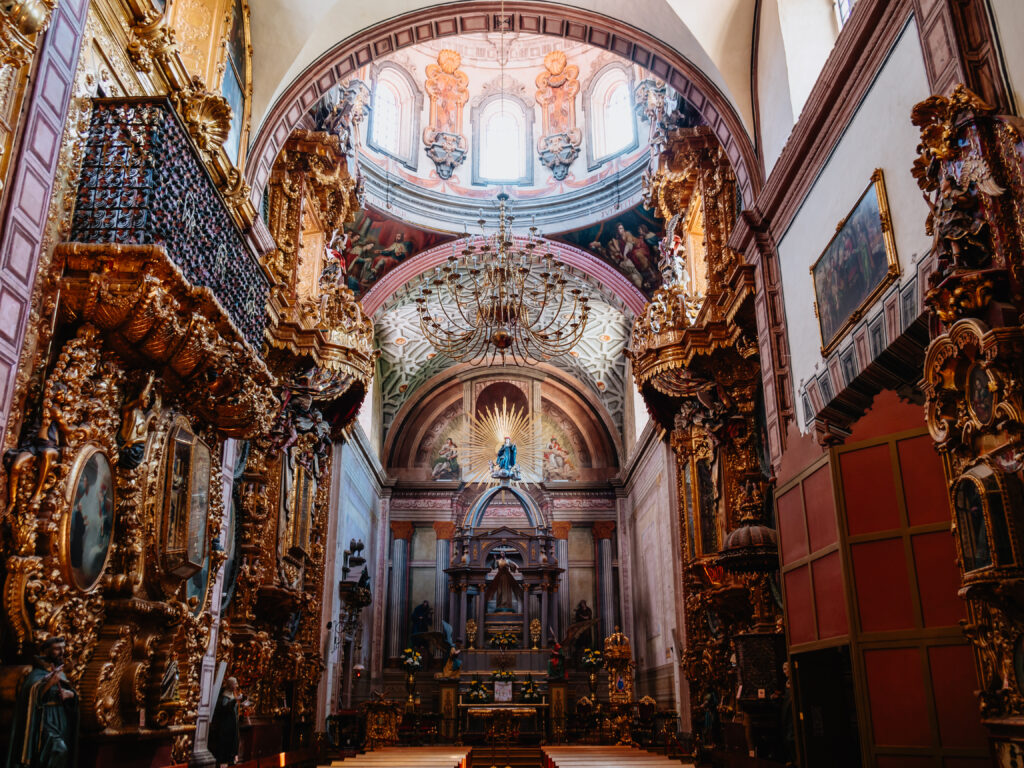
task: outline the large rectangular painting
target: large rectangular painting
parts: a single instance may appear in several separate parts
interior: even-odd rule
[[[815,305],[822,341],[822,355],[828,354],[864,314],[885,288],[898,278],[899,268],[881,169],[872,174],[872,181],[848,216],[839,223],[835,234],[811,269],[815,293]]]

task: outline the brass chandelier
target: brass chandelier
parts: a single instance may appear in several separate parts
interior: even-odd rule
[[[570,288],[564,265],[556,261],[552,253],[539,254],[537,228],[531,225],[528,237],[514,239],[511,232],[512,216],[506,193],[497,195],[499,207],[499,225],[495,234],[464,237],[460,254],[456,243],[450,256],[420,287],[416,302],[422,331],[434,348],[458,362],[531,364],[567,353],[579,342],[585,330],[589,311],[589,296],[579,287]],[[485,222],[482,217],[478,222],[482,231]]]

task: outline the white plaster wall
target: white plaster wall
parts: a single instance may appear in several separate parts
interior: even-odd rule
[[[670,691],[637,691],[642,695],[648,693],[657,697],[661,706],[672,706],[681,711],[683,698],[678,671],[679,650],[675,644],[683,635],[681,572],[678,557],[678,520],[676,514],[674,460],[665,442],[651,439],[628,484],[626,525],[628,532],[630,573],[633,644],[638,679],[643,679],[646,672],[670,665],[675,669]],[[669,693],[675,699],[670,703],[663,699]]]
[[[778,13],[787,56],[787,71],[794,117],[799,115],[834,45],[838,32],[832,0],[778,0]]]
[[[347,443],[333,445],[332,482],[328,523],[328,557],[325,567],[324,607],[322,616],[325,667],[318,692],[317,728],[322,728],[327,715],[336,709],[344,681],[341,680],[343,643],[338,631],[341,607],[338,584],[342,577],[343,553],[353,538],[362,540],[366,546],[362,553],[371,574],[375,572],[375,534],[380,503],[380,490],[375,471],[367,457],[366,436],[358,426]],[[364,609],[362,616],[362,629],[355,645],[360,646],[354,658],[370,668],[370,639],[372,610]],[[375,600],[383,599],[381,586],[370,581]],[[359,570],[353,570],[348,577],[353,580],[359,576]],[[330,632],[325,628],[328,621],[333,624]]]
[[[1021,37],[1024,32],[1024,0],[989,0],[1000,44],[1004,62],[1010,82],[1017,114],[1024,112],[1024,45],[1021,45]]]
[[[912,19],[902,32],[838,144],[778,246],[784,292],[794,385],[798,392],[802,381],[808,380],[822,364],[819,327],[813,311],[814,291],[809,270],[834,235],[837,223],[847,215],[867,187],[874,168],[883,169],[902,279],[913,273],[913,265],[931,245],[923,229],[928,209],[910,172],[919,135],[909,118],[912,105],[930,95],[915,23]],[[802,431],[807,429],[800,407],[796,410]]]
[[[760,119],[760,147],[765,163],[766,173],[770,173],[783,149],[794,125],[794,114],[790,91],[788,69],[777,0],[764,0],[761,11],[759,36],[757,82]]]

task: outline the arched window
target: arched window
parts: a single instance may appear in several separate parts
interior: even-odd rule
[[[841,28],[845,23],[851,14],[855,0],[834,0],[834,8],[839,27]]]
[[[617,64],[610,64],[599,71],[589,84],[584,95],[584,108],[587,114],[588,140],[587,147],[588,165],[591,171],[610,159],[638,147],[636,123],[632,102],[632,78],[628,68]]]
[[[373,139],[376,145],[383,151],[393,155],[401,154],[400,135],[399,128],[401,117],[400,97],[392,82],[384,81],[379,81],[374,91],[372,109],[376,118],[374,122]]]
[[[489,96],[472,106],[471,117],[473,140],[473,184],[482,185],[491,183],[512,184],[531,184],[533,178],[530,148],[532,141],[532,122],[533,112],[518,98],[506,94]]]
[[[416,140],[419,130],[419,121],[423,96],[407,72],[395,64],[385,62],[377,67],[373,74],[373,86],[367,144],[370,149],[393,158],[412,170],[416,169],[417,154],[419,146]]]

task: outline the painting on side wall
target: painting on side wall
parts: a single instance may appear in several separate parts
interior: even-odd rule
[[[887,286],[898,278],[899,268],[882,173],[880,168],[873,173],[871,183],[862,195],[851,212],[840,222],[833,237],[811,269],[815,295],[815,309],[819,322],[823,355],[830,353],[854,324],[859,320]]]
[[[658,245],[662,235],[662,225],[656,218],[653,210],[637,205],[618,216],[591,226],[559,235],[553,238],[591,252],[618,270],[648,297],[661,285],[662,279],[658,269],[659,255]]]

